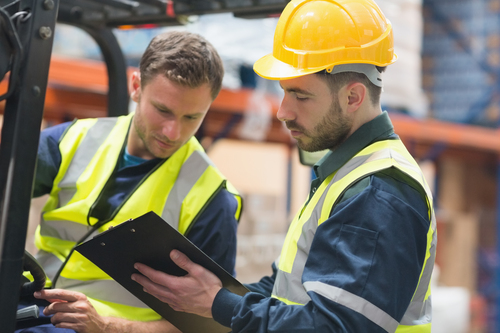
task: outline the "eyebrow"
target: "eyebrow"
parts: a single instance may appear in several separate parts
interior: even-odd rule
[[[156,108],[160,109],[165,112],[173,113],[173,111],[169,108],[164,105],[164,104],[156,102],[157,101],[151,101],[151,105],[152,103]]]
[[[151,105],[152,104],[157,108],[161,110],[164,112],[171,114],[174,114],[174,112],[169,108],[163,104],[155,101],[151,101]],[[202,111],[198,113],[188,114],[182,116],[198,117],[203,115]]]
[[[292,93],[298,93],[304,95],[311,96],[315,95],[310,92],[302,89],[300,88],[294,87],[290,87],[285,89],[281,84],[282,83],[279,83],[280,87],[287,92]]]

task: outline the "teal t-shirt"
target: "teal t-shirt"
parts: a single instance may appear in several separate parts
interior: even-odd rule
[[[148,160],[138,157],[134,156],[129,154],[128,149],[129,148],[125,148],[125,150],[121,160],[119,169],[126,167],[138,165],[146,161]]]

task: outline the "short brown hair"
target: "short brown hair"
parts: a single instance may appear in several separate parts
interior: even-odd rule
[[[376,105],[380,103],[380,99],[382,88],[377,86],[370,81],[367,76],[361,73],[353,72],[342,72],[334,74],[330,74],[325,71],[322,71],[317,73],[322,79],[326,81],[330,88],[332,93],[337,93],[344,85],[349,84],[353,82],[359,82],[366,86],[369,93],[370,99],[372,105]],[[376,66],[377,70],[381,73],[385,72],[386,67],[382,67]]]
[[[204,38],[200,35],[188,32],[174,31],[170,31],[161,34],[153,38],[149,44],[140,61],[141,86],[146,86],[157,74],[162,74],[167,78],[181,85],[196,88],[206,83],[210,85],[212,99],[215,99],[221,89],[224,72],[222,61],[214,47]]]

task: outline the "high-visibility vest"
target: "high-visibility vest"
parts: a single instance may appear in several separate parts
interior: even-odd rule
[[[436,229],[436,222],[433,209],[431,192],[418,165],[406,149],[400,140],[386,140],[372,144],[361,151],[338,170],[326,178],[291,223],[281,254],[277,262],[278,271],[272,294],[276,298],[288,304],[305,304],[311,300],[307,291],[312,291],[322,295],[359,313],[389,332],[399,332],[426,333],[431,332],[431,321],[430,282],[435,256],[437,238]],[[414,295],[401,321],[397,321],[382,310],[366,300],[343,289],[317,281],[306,281],[302,284],[301,279],[314,235],[319,225],[329,218],[332,209],[347,188],[358,180],[390,167],[394,167],[400,170],[413,179],[421,186],[420,192],[426,197],[430,224],[427,234],[427,239],[425,260]]]
[[[133,114],[116,118],[85,119],[77,121],[69,127],[59,144],[62,160],[48,200],[42,212],[42,220],[36,232],[35,241],[38,248],[37,259],[42,265],[50,281],[49,286],[57,275],[54,287],[77,291],[84,293],[100,315],[125,318],[130,320],[151,321],[161,317],[139,300],[92,263],[73,249],[77,244],[127,220],[136,218],[152,210],[184,235],[210,200],[219,190],[226,188],[238,200],[238,208],[234,216],[238,221],[241,210],[241,198],[208,158],[197,140],[193,137],[177,151],[165,161],[159,163],[137,186],[112,215],[109,221],[99,221],[90,215],[91,208],[99,199],[110,177],[117,167],[121,152],[125,147],[128,133]]]

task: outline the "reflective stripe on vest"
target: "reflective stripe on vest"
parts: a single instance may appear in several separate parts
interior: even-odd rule
[[[83,293],[88,297],[92,299],[96,299],[105,300],[109,302],[123,304],[129,306],[141,308],[150,308],[118,283],[112,280],[82,281],[76,285],[74,280],[62,277],[58,279],[57,286],[59,288],[77,291]]]
[[[201,176],[212,163],[205,154],[203,154],[198,151],[194,151],[189,157],[187,161],[183,164],[179,173],[178,178],[171,190],[161,216],[164,220],[169,222],[174,228],[178,229],[179,225],[178,225],[182,205],[181,205],[187,195]]]
[[[288,304],[305,304],[311,300],[307,291],[313,291],[335,302],[343,305],[361,314],[381,327],[388,332],[430,332],[431,313],[430,290],[430,280],[435,257],[436,241],[436,222],[432,206],[432,195],[418,166],[400,140],[388,140],[375,143],[364,149],[333,174],[326,178],[299,213],[295,217],[290,227],[277,265],[278,271],[273,290],[273,297],[277,298]],[[410,304],[400,324],[389,315],[371,303],[356,295],[336,287],[317,281],[307,281],[302,284],[301,280],[305,265],[316,230],[321,223],[328,219],[335,204],[349,186],[359,180],[367,176],[394,166],[418,182],[425,192],[429,211],[429,218],[431,222],[427,235],[426,256],[417,287]]]
[[[77,252],[70,252],[89,232],[87,239],[131,218],[136,218],[150,211],[155,212],[184,234],[213,195],[222,187],[229,185],[217,169],[212,164],[194,137],[152,171],[124,201],[110,221],[98,228],[93,226],[98,222],[95,218],[89,217],[89,210],[99,198],[106,183],[114,171],[127,136],[132,114],[126,117],[78,120],[68,129],[60,143],[60,148],[62,160],[59,172],[55,179],[52,191],[43,212],[42,220],[37,230],[35,241],[39,250],[37,257],[48,274],[49,279],[53,280],[66,258],[71,255],[56,281],[56,286],[85,293],[96,309],[102,315],[114,315],[133,320],[152,320],[160,318],[154,311],[146,307],[128,292],[120,292],[123,288],[102,271]],[[241,200],[233,188],[228,186],[227,190],[234,195],[239,204],[236,214],[237,220],[241,211]],[[116,309],[123,309],[118,314]]]
[[[90,162],[90,157],[95,155],[107,137],[101,134],[104,133],[110,133],[115,126],[118,118],[103,118],[98,120],[92,120],[94,124],[87,132],[81,143],[79,148],[72,159],[67,171],[62,179],[59,183],[60,190],[59,195],[59,207],[65,206],[76,193],[76,183]]]

